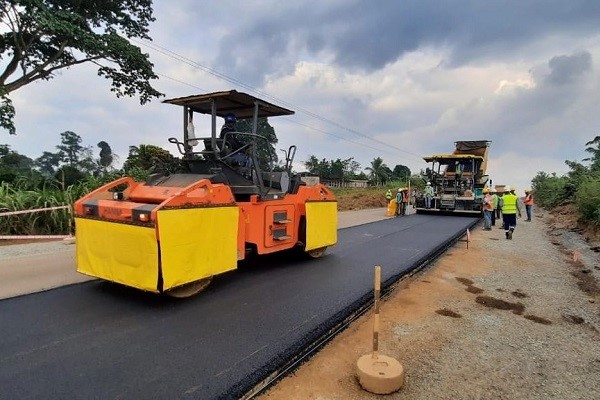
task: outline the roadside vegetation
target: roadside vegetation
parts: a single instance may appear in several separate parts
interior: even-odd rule
[[[532,180],[532,187],[537,204],[549,210],[559,207],[571,206],[577,214],[578,221],[589,224],[600,225],[600,136],[596,136],[593,140],[586,143],[586,151],[590,154],[589,158],[582,160],[585,164],[573,161],[565,161],[571,170],[566,174],[560,177],[554,173],[539,172]]]
[[[141,144],[137,146],[130,146],[128,155],[121,168],[114,168],[118,161],[107,142],[102,141],[97,144],[99,151],[83,143],[79,135],[71,131],[60,133],[60,141],[52,150],[44,151],[40,157],[32,159],[13,150],[7,145],[0,145],[0,213],[66,206],[67,208],[32,213],[0,216],[0,235],[64,235],[73,233],[74,225],[70,210],[75,201],[91,191],[107,183],[124,176],[130,176],[139,181],[144,181],[151,173],[173,173],[181,168],[181,160],[159,146]],[[386,206],[385,192],[389,187],[395,191],[399,187],[408,185],[410,171],[406,166],[396,165],[393,170],[387,167],[381,158],[374,159],[369,166],[362,170],[360,164],[352,159],[320,160],[311,155],[303,164],[310,175],[319,176],[321,181],[331,185],[339,199],[340,210],[360,209]],[[265,118],[259,129],[259,134],[269,138],[265,151],[274,154],[277,138],[273,129]],[[274,156],[271,164],[262,166],[266,169],[281,170],[284,163]],[[367,188],[342,188],[353,181],[369,184]],[[412,186],[424,185],[420,178],[411,178]]]
[[[97,144],[100,149],[98,156],[93,155],[93,147],[82,145],[81,139],[77,134],[68,131],[63,133],[55,152],[46,151],[38,158],[33,160],[10,149],[9,145],[0,145],[0,212],[15,211],[64,206],[72,207],[74,201],[104,184],[123,176],[131,176],[138,180],[145,180],[149,174],[157,172],[166,173],[176,171],[181,161],[165,149],[151,145],[131,146],[127,158],[120,169],[113,168],[116,159],[107,143],[103,141]],[[393,170],[387,167],[379,157],[363,170],[359,164],[351,158],[346,160],[325,160],[311,156],[303,164],[310,174],[318,176],[325,182],[329,182],[338,200],[338,209],[342,211],[386,207],[385,193],[389,188],[395,194],[399,187],[410,187],[421,191],[425,182],[418,174],[414,174],[405,166],[397,165]],[[590,157],[579,162],[565,161],[571,170],[561,177],[554,173],[540,172],[532,179],[532,187],[538,205],[548,210],[559,208],[568,210],[579,223],[600,227],[600,136],[585,144]],[[0,235],[31,235],[72,234],[74,227],[70,208],[49,211],[0,217]],[[368,187],[342,187],[350,181],[365,181]],[[274,169],[282,167],[278,162]],[[277,140],[274,135],[273,147]]]

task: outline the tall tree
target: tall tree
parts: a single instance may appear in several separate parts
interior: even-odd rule
[[[393,178],[403,181],[408,181],[409,177],[410,177],[411,173],[410,169],[406,166],[402,165],[396,165],[393,170],[392,173]]]
[[[175,172],[180,166],[180,160],[172,156],[170,152],[157,146],[140,144],[139,146],[130,146],[128,157],[124,164],[123,168],[126,174],[131,175],[137,179],[145,179],[150,173],[166,173]]]
[[[81,144],[82,140],[79,135],[71,131],[65,131],[60,134],[61,138],[61,144],[56,146],[59,151],[62,157],[62,161],[73,167],[79,162],[79,158],[80,154],[84,147]]]
[[[590,170],[594,172],[600,172],[600,136],[596,136],[594,139],[586,143],[586,147],[585,151],[591,154],[591,157],[583,159],[583,161],[588,161],[591,163]]]
[[[44,151],[42,155],[35,160],[35,164],[42,174],[47,176],[51,176],[55,174],[56,170],[59,166],[62,158],[62,154]]]
[[[111,166],[113,162],[114,157],[113,156],[112,150],[108,143],[104,141],[100,141],[97,145],[101,150],[100,149],[99,158],[100,156],[99,162],[100,166],[105,170]]]
[[[320,175],[320,165],[319,161],[317,157],[313,155],[310,155],[308,160],[304,161],[303,163],[304,167],[308,170],[309,173],[316,175]]]
[[[151,86],[150,80],[157,79],[148,55],[141,52],[140,48],[130,43],[128,39],[135,38],[149,39],[148,27],[153,18],[152,0],[109,0],[95,1],[51,0],[0,0],[0,23],[5,26],[0,31],[0,59],[4,60],[0,74],[0,125],[14,135],[14,108],[8,94],[34,81],[51,79],[57,71],[87,62],[94,63],[98,68],[98,74],[112,81],[111,90],[118,96],[139,96],[141,105],[162,94]]]
[[[369,173],[369,178],[375,182],[376,184],[383,183],[387,182],[391,176],[391,172],[389,168],[383,161],[383,159],[377,156],[371,163],[370,167],[365,168]]]
[[[257,124],[257,134],[265,139],[258,138],[256,142],[257,148],[257,155],[261,162],[260,167],[264,170],[269,170],[277,164],[279,158],[275,147],[278,141],[274,128],[269,123],[267,118],[259,118]],[[246,119],[244,120],[238,120],[236,124],[236,131],[246,133],[251,133],[253,128],[252,125],[252,119]],[[247,143],[251,141],[251,137],[240,136],[238,139],[243,143]]]
[[[34,164],[33,160],[28,157],[10,149],[10,146],[6,145],[0,145],[0,181],[11,183],[20,175],[26,174],[30,172]]]

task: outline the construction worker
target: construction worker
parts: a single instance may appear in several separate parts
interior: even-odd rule
[[[250,168],[252,164],[252,160],[246,151],[239,151],[246,144],[235,134],[237,133],[236,128],[237,119],[234,113],[229,113],[224,118],[225,122],[221,129],[220,138],[224,140],[225,153],[228,154],[233,153],[233,155],[226,158],[228,164],[234,167]]]
[[[396,216],[398,216],[402,215],[402,211],[401,211],[403,195],[402,192],[402,188],[400,188],[397,190],[396,197],[396,201],[397,205],[396,212]]]
[[[431,185],[431,182],[427,182],[424,191],[425,208],[430,210],[431,206],[431,201],[433,197],[434,193],[433,188]]]
[[[526,213],[527,219],[524,221],[528,222],[531,222],[532,212],[532,207],[534,203],[533,195],[532,190],[528,188],[529,189],[525,189],[525,197],[523,202],[525,206]]]
[[[499,197],[496,192],[496,188],[490,188],[490,192],[492,196],[493,201],[492,224],[490,225],[495,226],[496,217],[498,212],[499,202]]]
[[[483,199],[484,226],[484,230],[491,230],[492,216],[493,211],[494,213],[493,206],[493,198],[488,188],[484,188],[483,191],[484,196]]]
[[[387,193],[386,191],[385,197],[388,205],[389,207],[389,204],[393,196],[391,189],[388,188]]]
[[[504,227],[502,216],[503,196],[503,190],[501,191],[497,191],[498,201],[498,206],[496,209],[496,218],[501,221],[500,227],[498,228],[503,229]]]
[[[521,212],[519,203],[518,198],[511,187],[508,185],[504,187],[502,199],[503,199],[502,212],[503,222],[505,233],[506,239],[511,240],[516,226],[517,214],[520,219],[521,215]]]
[[[398,216],[402,216],[406,214],[406,210],[408,201],[408,189],[406,188],[399,188],[396,195],[396,199],[398,206],[396,211],[396,215]]]
[[[408,211],[409,195],[409,193],[408,188],[404,187],[402,191],[402,215],[407,215]]]

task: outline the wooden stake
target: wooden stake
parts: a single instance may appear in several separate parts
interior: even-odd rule
[[[372,355],[375,360],[378,356],[378,345],[379,339],[380,319],[379,312],[380,296],[381,274],[381,269],[380,265],[375,267],[374,284],[374,319],[373,342],[373,351]]]

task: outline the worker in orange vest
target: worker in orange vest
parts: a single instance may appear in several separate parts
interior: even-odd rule
[[[484,188],[483,191],[484,195],[483,200],[483,204],[484,226],[484,230],[492,230],[491,226],[492,224],[492,214],[494,213],[493,202],[493,197],[490,192],[489,188]]]
[[[534,203],[534,200],[532,190],[528,188],[529,189],[525,189],[525,197],[523,201],[523,202],[525,206],[527,218],[525,221],[527,222],[531,222],[532,212],[532,207]]]
[[[397,202],[398,206],[396,213],[397,216],[401,216],[406,215],[408,199],[408,189],[406,188],[399,188],[396,197]]]

